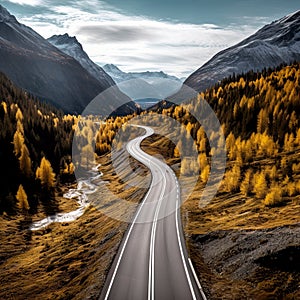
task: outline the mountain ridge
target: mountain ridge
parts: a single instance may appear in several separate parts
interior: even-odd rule
[[[114,78],[116,82],[121,82],[127,80],[138,78],[144,79],[154,78],[158,77],[159,78],[163,78],[170,79],[176,81],[181,82],[181,80],[175,76],[171,75],[168,74],[162,71],[153,71],[133,72],[125,72],[120,69],[120,68],[113,64],[105,64],[103,67],[104,70]],[[117,76],[119,75],[120,77]]]
[[[110,108],[109,105],[103,106],[103,113],[111,113],[112,107],[116,108],[122,106],[122,104],[130,102],[130,98],[123,94],[113,85],[111,80],[98,80],[93,76],[76,60],[72,57],[64,53],[54,46],[28,26],[22,24],[2,6],[0,4],[0,58],[0,71],[12,80],[16,86],[20,87],[41,100],[46,101],[61,109],[66,113],[80,114],[90,102],[98,95],[112,86],[114,90],[110,95],[110,104],[114,104]],[[122,108],[124,114],[131,114],[134,110],[134,104]]]
[[[76,37],[72,37],[67,33],[61,35],[54,35],[46,40],[64,53],[72,57],[79,62],[82,66],[84,68],[95,78],[100,81],[107,81],[111,85],[115,85],[114,81],[100,66],[93,62],[84,50],[82,44],[78,41]]]
[[[141,100],[149,98],[159,101],[170,95],[171,95],[179,90],[182,84],[182,81],[176,77],[167,74],[162,71],[154,72],[149,71],[141,72],[130,72],[126,73],[119,69],[116,65],[112,64],[107,64],[102,67],[115,81],[121,90],[133,99],[136,100]]]
[[[251,71],[260,71],[264,68],[275,67],[283,63],[289,63],[300,60],[300,10],[299,10],[282,18],[264,26],[255,33],[237,44],[221,51],[215,55],[187,78],[183,83],[197,91],[202,91],[212,86],[216,83],[224,78],[234,74],[239,74]]]

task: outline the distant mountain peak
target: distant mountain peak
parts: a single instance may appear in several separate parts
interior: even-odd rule
[[[112,64],[107,64],[102,67],[114,80],[118,85],[121,90],[130,97],[135,100],[141,101],[152,99],[156,99],[161,100],[179,90],[182,84],[182,82],[177,77],[169,75],[161,71],[151,72],[153,71],[135,72],[124,72],[117,67],[116,65]]]
[[[15,84],[43,101],[47,101],[69,113],[80,113],[90,102],[94,97],[115,84],[108,75],[104,73],[106,77],[96,78],[89,73],[77,60],[59,50],[32,29],[18,22],[4,7],[0,5],[0,71],[7,75]],[[121,91],[114,89],[113,99],[117,100],[117,96]],[[69,47],[80,52],[78,45]],[[130,98],[121,95],[125,101],[129,102]],[[133,102],[130,107],[135,107]],[[130,108],[130,112],[134,111]],[[64,38],[69,37],[65,35]]]
[[[263,27],[255,33],[239,43],[218,53],[186,79],[185,84],[193,88],[198,91],[202,91],[234,73],[239,74],[245,73],[251,70],[260,71],[265,68],[276,67],[283,63],[289,63],[300,60],[300,10],[290,14]]]
[[[148,80],[156,79],[157,78],[161,78],[168,79],[176,81],[181,82],[181,80],[174,76],[169,75],[165,73],[162,71],[149,71],[149,70],[141,72],[125,72],[119,69],[116,65],[112,64],[107,64],[103,66],[103,68],[107,73],[111,75],[113,79],[117,82],[121,82],[127,80],[139,78],[147,81]]]
[[[15,17],[9,13],[9,11],[4,7],[0,4],[0,22],[5,22],[12,21],[16,22],[17,21]]]
[[[84,68],[96,79],[102,82],[107,82],[107,87],[115,85],[115,83],[109,75],[105,73],[105,72],[100,66],[96,64],[92,61],[84,50],[81,44],[74,35],[72,38],[68,33],[61,35],[54,35],[47,39],[50,43],[64,53],[72,57],[79,62],[82,66]]]
[[[75,45],[79,47],[79,48],[83,50],[83,48],[81,44],[77,39],[76,36],[71,37],[68,33],[66,33],[62,35],[53,35],[52,37],[48,38],[48,41],[53,44],[57,46],[64,45]]]
[[[103,69],[113,71],[123,72],[122,73],[124,72],[120,70],[116,65],[112,64],[107,64],[103,66]]]

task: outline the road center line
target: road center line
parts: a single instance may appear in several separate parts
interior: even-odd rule
[[[165,190],[166,186],[166,177],[163,171],[159,166],[158,164],[154,163],[153,163],[160,171],[164,179],[163,184],[163,188],[159,199],[157,205],[153,222],[152,226],[150,244],[150,251],[149,268],[149,272],[148,293],[148,298],[149,300],[153,300],[154,298],[154,266],[155,246],[155,241],[157,224],[158,216],[164,195]]]
[[[151,183],[150,187],[139,208],[131,225],[127,235],[124,243],[119,257],[117,263],[112,277],[108,288],[106,293],[105,300],[107,300],[109,296],[113,283],[119,267],[121,260],[123,255],[130,236],[136,221],[148,197],[151,190],[152,182]],[[147,129],[146,131],[148,132],[142,137],[144,138],[150,135]],[[138,143],[134,146],[139,146],[140,142],[138,140]],[[134,143],[132,146],[133,147]]]

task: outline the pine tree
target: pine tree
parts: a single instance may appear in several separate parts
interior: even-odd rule
[[[208,164],[208,162],[207,158],[206,153],[200,153],[198,156],[198,162],[200,166],[200,168],[201,170],[205,168]]]
[[[54,173],[50,162],[44,157],[43,157],[40,164],[40,167],[37,168],[36,173],[36,178],[40,180],[42,185],[46,188],[49,189],[55,186],[55,173]]]
[[[273,186],[270,191],[266,194],[264,201],[263,201],[266,206],[272,206],[276,205],[282,201],[282,193],[281,188],[277,185],[275,186]]]
[[[16,198],[18,202],[18,208],[22,210],[24,212],[29,210],[30,209],[27,198],[27,195],[22,185],[20,185],[17,192],[16,197]]]
[[[14,152],[14,153],[17,157],[21,155],[22,147],[24,143],[24,138],[21,132],[20,131],[16,131],[13,138]]]
[[[252,171],[250,168],[245,174],[244,180],[242,182],[240,188],[241,193],[246,196],[248,196],[251,191],[251,183]]]
[[[5,113],[6,115],[7,113],[7,103],[3,101],[2,102],[1,104]]]
[[[210,167],[211,166],[207,165],[204,167],[205,168],[201,170],[201,174],[200,176],[203,183],[206,183],[208,180],[210,172]]]
[[[265,109],[261,109],[258,116],[257,123],[257,133],[263,133],[268,130],[268,125],[269,121],[267,111]]]
[[[226,149],[228,153],[228,155],[230,159],[231,160],[235,159],[234,158],[235,139],[235,138],[232,132],[230,132],[226,139]]]
[[[20,109],[19,107],[16,113],[16,120],[18,121],[22,121],[23,119],[23,115],[21,110]]]
[[[253,185],[254,185],[253,191],[256,195],[256,197],[261,199],[265,197],[267,193],[267,184],[264,172],[263,171],[259,173],[256,173],[254,177],[254,181]]]
[[[23,136],[24,134],[24,128],[22,123],[19,119],[17,122],[17,131],[19,131]]]
[[[32,172],[31,167],[31,160],[30,158],[28,149],[24,143],[22,146],[21,155],[19,159],[20,167],[21,172],[27,177],[31,177],[30,176]]]
[[[277,171],[276,165],[273,165],[271,169],[270,167],[268,174],[270,178],[270,179],[272,182],[276,180],[277,176],[278,176]]]
[[[239,183],[241,172],[240,173],[240,168],[238,165],[234,165],[231,170],[230,170],[226,172],[224,182],[225,180],[225,185],[226,189],[228,192],[237,191],[239,187]]]

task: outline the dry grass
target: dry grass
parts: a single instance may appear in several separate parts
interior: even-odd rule
[[[0,216],[0,266],[1,276],[0,299],[95,299],[99,295],[109,269],[128,224],[109,217],[102,212],[109,212],[117,218],[128,220],[132,217],[135,209],[124,209],[123,203],[129,202],[135,204],[143,198],[149,183],[149,171],[132,158],[128,164],[121,167],[122,171],[116,174],[109,157],[101,157],[101,171],[105,174],[102,179],[106,181],[106,186],[111,193],[99,191],[92,201],[93,205],[75,222],[60,224],[53,224],[46,229],[31,234],[25,229],[32,220],[19,216],[12,218]],[[299,273],[291,271],[270,268],[238,257],[242,264],[248,262],[252,267],[247,274],[237,278],[234,274],[240,265],[228,266],[228,260],[234,260],[239,253],[250,251],[255,242],[268,247],[268,235],[273,234],[273,229],[279,231],[300,222],[300,197],[285,197],[285,206],[266,208],[262,201],[236,193],[224,193],[220,191],[210,204],[204,208],[199,208],[199,200],[202,187],[200,180],[193,193],[182,207],[182,216],[189,252],[203,286],[210,299],[273,299],[278,298],[299,299]],[[168,139],[153,135],[142,143],[142,148],[153,155],[159,156],[172,166],[178,175],[180,161],[172,157],[174,146]],[[214,249],[210,240],[221,243],[230,241],[230,247],[219,254],[218,259],[210,254]],[[71,211],[77,206],[75,201],[57,197],[61,211]],[[240,250],[241,238],[247,234],[249,230],[253,233],[254,241],[252,245],[243,243],[244,251]],[[132,175],[133,169],[140,175],[142,188],[129,186],[135,179]],[[255,161],[252,165],[259,167],[269,161]],[[193,183],[187,178],[182,182],[186,188]],[[44,217],[41,210],[34,220]],[[257,241],[255,233],[264,237]],[[289,239],[293,239],[293,232],[291,228]]]
[[[1,276],[0,299],[96,299],[100,293],[111,264],[128,225],[127,223],[109,217],[103,213],[102,205],[108,205],[118,219],[129,219],[134,211],[121,210],[119,203],[116,199],[120,199],[136,203],[142,199],[147,189],[148,178],[146,169],[132,159],[129,166],[124,165],[122,174],[116,174],[110,160],[110,156],[100,158],[102,166],[103,178],[112,191],[111,196],[107,197],[105,190],[99,190],[94,198],[101,199],[100,203],[94,202],[78,220],[68,223],[58,223],[50,225],[46,229],[31,233],[27,229],[32,220],[28,216],[25,221],[23,216],[12,217],[0,216],[0,237],[1,241],[0,256],[0,268]],[[132,167],[143,176],[145,183],[144,189],[129,186],[131,179],[126,178],[132,173]],[[78,206],[75,201],[58,197],[60,210],[66,212],[72,210]],[[45,216],[41,212],[33,219],[39,219]]]
[[[290,197],[286,195],[281,200],[281,206],[266,207],[262,200],[244,196],[240,193],[228,193],[220,189],[211,202],[204,208],[199,208],[199,202],[204,185],[198,180],[193,192],[181,208],[181,213],[189,254],[195,266],[197,273],[209,299],[299,299],[300,276],[299,271],[278,268],[279,260],[269,266],[261,265],[257,259],[262,257],[268,259],[271,252],[277,260],[277,250],[284,249],[291,243],[296,246],[300,244],[298,231],[292,229],[298,228],[300,223],[300,196]],[[167,139],[154,136],[143,142],[143,149],[150,154],[163,155],[166,162],[178,172],[178,161],[171,156],[165,154],[170,147]],[[254,169],[258,169],[274,164],[274,160],[264,159],[259,159],[251,163]],[[281,153],[279,159],[286,157],[293,161],[300,161],[300,155],[299,150],[291,153]],[[193,188],[194,178],[186,178],[180,180],[183,188]],[[295,181],[300,180],[300,174],[294,176]],[[247,239],[250,232],[251,240]],[[289,265],[294,263],[288,262]],[[272,235],[272,239],[268,237]]]

